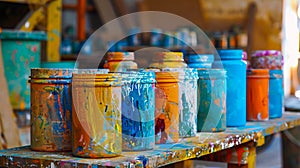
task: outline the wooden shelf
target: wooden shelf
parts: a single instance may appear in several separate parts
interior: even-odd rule
[[[282,118],[278,119],[274,119],[264,122],[247,122],[246,127],[230,127],[225,132],[213,133],[198,133],[196,137],[182,139],[180,143],[172,144],[156,145],[155,149],[147,151],[135,152],[123,152],[121,156],[113,158],[93,159],[73,157],[71,152],[39,152],[31,151],[29,146],[4,150],[0,151],[0,166],[9,167],[20,165],[25,167],[28,166],[41,166],[45,167],[49,166],[66,167],[82,167],[98,165],[113,167],[133,165],[137,167],[143,167],[143,161],[146,167],[157,167],[174,163],[198,157],[209,154],[243,144],[247,142],[254,141],[259,146],[264,144],[264,137],[269,135],[295,127],[300,125],[300,113],[285,112]]]

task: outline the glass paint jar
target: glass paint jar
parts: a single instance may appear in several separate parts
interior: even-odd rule
[[[152,58],[153,62],[154,63],[150,64],[149,68],[161,69],[164,68],[186,68],[187,66],[187,65],[184,61],[183,57],[183,53],[181,52],[159,52]]]
[[[178,99],[179,97],[178,103],[179,101],[179,136],[182,137],[189,137],[196,136],[197,130],[197,87],[198,73],[196,69],[190,68],[166,68],[161,70],[164,72],[179,72],[179,81],[178,86],[179,92]]]
[[[198,82],[198,101],[197,132],[214,132],[225,131],[226,127],[226,71],[222,69],[198,69],[198,73],[199,77]]]
[[[104,69],[65,69],[38,68],[34,69],[31,69],[31,78],[29,82],[31,83],[30,89],[31,91],[31,147],[32,150],[43,151],[71,151],[71,135],[72,99],[72,92],[71,83],[72,73],[76,72],[79,73],[108,73],[108,70]]]
[[[251,67],[255,69],[268,69],[272,70],[277,69],[282,69],[283,63],[283,57],[280,51],[274,50],[258,50],[251,54]]]
[[[188,58],[188,66],[191,68],[211,68],[212,66],[213,61],[214,63],[214,55],[212,54],[196,54],[194,55],[189,55]]]
[[[284,110],[283,103],[284,98],[283,79],[283,71],[281,70],[269,70],[270,75],[269,88],[269,118],[281,118]]]
[[[247,70],[247,120],[256,121],[264,121],[269,119],[269,76],[270,78],[268,69],[249,69],[251,70]]]
[[[108,52],[107,55],[107,63],[105,63],[104,68],[106,68],[110,70],[112,72],[126,72],[128,68],[129,69],[137,69],[137,65],[134,61],[134,53],[132,52]]]
[[[123,150],[129,151],[148,150],[153,149],[155,144],[155,131],[154,133],[155,117],[154,115],[155,111],[155,85],[156,81],[154,72],[148,72],[141,70],[137,71],[130,71],[122,73],[122,131],[122,146]]]
[[[121,113],[121,104],[122,100],[121,95],[121,82],[119,74],[73,74],[72,81],[73,79],[72,88],[73,104],[72,127],[72,151],[73,155],[81,157],[97,158],[106,157],[111,157],[120,155],[122,151],[122,136]]]
[[[180,101],[179,94],[179,72],[156,72],[156,79],[157,83],[155,93],[155,103],[156,101],[155,108],[155,143],[158,144],[170,143],[174,143],[179,141],[179,117],[180,109],[179,105]]]
[[[226,112],[226,126],[246,126],[246,63],[242,59],[242,50],[234,49],[229,50],[218,50],[219,57],[215,57],[215,61],[212,66],[214,68],[220,68],[220,69],[224,68],[227,73],[227,79]]]

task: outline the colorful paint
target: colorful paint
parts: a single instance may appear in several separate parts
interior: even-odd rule
[[[179,136],[182,137],[188,137],[195,136],[197,132],[197,84],[198,74],[196,69],[188,68],[180,69],[182,68],[168,68],[166,69],[162,69],[162,71],[167,72],[179,72],[179,105]]]
[[[30,110],[30,86],[27,82],[29,77],[31,68],[40,68],[41,46],[40,41],[45,40],[46,38],[46,34],[42,32],[31,32],[9,31],[5,31],[3,30],[0,34],[0,38],[2,46],[2,57],[4,66],[5,78],[6,76],[9,91],[10,99],[13,109],[20,110]]]
[[[121,114],[121,85],[120,76],[112,73],[113,74],[73,74],[72,92],[73,100],[72,130],[72,151],[73,155],[81,157],[97,158],[106,157],[111,157],[120,155],[122,151],[122,137]]]
[[[268,69],[272,70],[277,69],[281,69],[283,65],[283,57],[280,51],[274,50],[258,50],[251,54],[251,67],[255,69]]]
[[[214,55],[212,54],[197,54],[195,55],[189,55],[188,58],[188,66],[191,68],[211,68],[212,66],[213,61],[214,63]]]
[[[72,108],[71,85],[71,78],[73,71],[72,69],[31,69],[31,81],[30,79],[31,86],[31,149],[39,151],[67,151],[71,150],[71,118]]]
[[[134,61],[134,53],[132,52],[108,52],[107,55],[107,62],[104,66],[104,68],[108,68],[111,72],[125,72],[130,69],[137,69],[137,65]]]
[[[184,61],[183,57],[183,53],[181,52],[158,52],[153,58],[153,63],[149,65],[149,68],[159,69],[166,68],[186,68],[187,66],[187,65]]]
[[[246,63],[242,59],[242,50],[234,49],[229,50],[217,50],[220,57],[216,56],[212,67],[215,68],[225,69],[227,73],[227,79],[226,110],[226,126],[245,126],[246,122]]]
[[[279,118],[281,117],[284,110],[283,103],[284,96],[283,81],[283,74],[282,70],[269,70],[270,75],[269,88],[269,118]]]
[[[155,112],[155,72],[135,71],[131,71],[122,74],[122,80],[123,82],[122,91],[122,146],[123,150],[129,151],[142,150],[148,150],[153,148],[155,144],[155,134],[154,130],[155,118],[154,114]]]
[[[33,150],[44,151],[71,151],[71,128],[72,106],[72,96],[71,83],[72,73],[91,74],[97,74],[108,73],[108,70],[104,69],[56,69],[39,68],[31,70],[31,77],[30,81],[31,85],[31,147]]]
[[[257,121],[261,121],[268,120],[269,118],[269,94],[268,96],[269,90],[269,70],[267,69],[250,69],[252,70],[247,70],[247,120]]]
[[[199,80],[198,81],[198,101],[197,132],[214,132],[225,131],[226,127],[226,71],[221,69],[198,69]]]
[[[260,139],[264,139],[265,136],[289,129],[300,125],[300,113],[295,113],[285,112],[282,118],[270,120],[266,122],[248,122],[245,127],[228,127],[225,132],[215,133],[216,134],[200,132],[196,137],[184,138],[180,143],[172,144],[165,144],[157,145],[153,150],[129,152],[122,152],[122,156],[111,158],[102,158],[98,159],[84,158],[80,158],[73,156],[71,152],[41,152],[33,151],[28,147],[22,147],[9,149],[0,151],[0,167],[68,167],[85,168],[90,167],[95,168],[110,167],[123,168],[145,167],[150,168],[155,167],[159,167],[186,160],[200,157],[206,155],[211,154],[222,150],[222,153],[228,149],[233,151],[233,147],[242,149],[240,150],[235,150],[238,158],[234,158],[234,154],[228,156],[222,159],[238,160],[243,165],[243,159],[247,152],[246,148],[243,149],[245,143],[250,142],[256,142]],[[251,155],[252,148],[250,148],[248,160]],[[229,154],[232,152],[228,151],[226,152]]]
[[[180,111],[179,102],[180,101],[179,94],[179,72],[156,72],[156,79],[157,83],[155,93],[155,143],[159,144],[170,143],[174,143],[179,141],[179,115]]]

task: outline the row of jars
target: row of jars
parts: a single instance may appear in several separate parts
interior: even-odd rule
[[[128,70],[137,68],[136,64],[132,61],[133,53],[109,53],[107,57],[110,61],[105,65],[112,73],[108,73],[108,70],[84,69],[79,70],[61,69],[31,69],[31,117],[32,121],[31,128],[31,149],[42,151],[60,151],[71,150],[75,156],[88,157],[109,157],[118,155],[124,150],[128,151],[152,149],[155,144],[172,143],[179,142],[181,138],[195,136],[197,131],[207,131],[212,132],[225,130],[227,126],[244,126],[246,122],[246,109],[242,101],[246,102],[243,94],[246,89],[242,71],[246,64],[241,61],[241,50],[236,51],[234,55],[230,50],[226,57],[225,51],[219,51],[221,59],[214,60],[211,56],[197,55],[188,57],[190,66],[196,62],[204,62],[204,66],[199,69],[188,68],[183,61],[182,53],[159,53],[155,58],[158,62],[151,64],[152,69],[142,70]],[[130,59],[115,60],[116,55],[120,57],[130,57]],[[180,60],[176,66],[167,60],[175,60]],[[232,57],[235,62],[225,63]],[[217,67],[225,69],[208,69],[212,67]]]

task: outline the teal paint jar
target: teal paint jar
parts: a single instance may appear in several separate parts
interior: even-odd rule
[[[196,69],[192,68],[167,68],[161,70],[165,72],[169,71],[174,72],[179,72],[179,82],[178,84],[179,94],[178,98],[180,99],[178,104],[179,108],[179,137],[189,137],[196,136],[197,130],[197,87],[198,73]]]
[[[212,66],[213,61],[214,63],[214,55],[212,54],[197,54],[195,55],[189,55],[188,58],[188,66],[191,68],[211,68]]]
[[[219,57],[215,57],[215,61],[212,66],[214,68],[224,68],[227,73],[227,81],[226,112],[226,126],[246,126],[246,63],[242,59],[242,50],[236,49],[230,50],[218,50]]]
[[[2,56],[5,75],[7,82],[9,91],[10,101],[14,110],[26,110],[30,109],[30,86],[27,81],[29,77],[31,68],[40,68],[41,46],[40,42],[43,40],[46,40],[47,36],[44,32],[31,32],[13,31],[3,30],[0,34],[1,45],[2,51]]]
[[[76,63],[76,61],[63,61],[59,62],[41,62],[41,68],[68,68],[73,69],[78,67]]]
[[[282,117],[283,109],[284,111],[283,104],[284,97],[283,82],[283,74],[282,70],[269,70],[270,75],[269,88],[269,118],[278,118]]]
[[[126,151],[130,151],[149,150],[153,149],[155,145],[155,130],[154,132],[155,125],[155,85],[156,81],[154,72],[148,72],[141,70],[137,71],[130,71],[122,73],[122,131],[122,149]]]
[[[222,69],[198,69],[198,73],[199,77],[198,82],[198,105],[197,128],[197,132],[216,132],[225,131],[226,127],[226,71]]]

